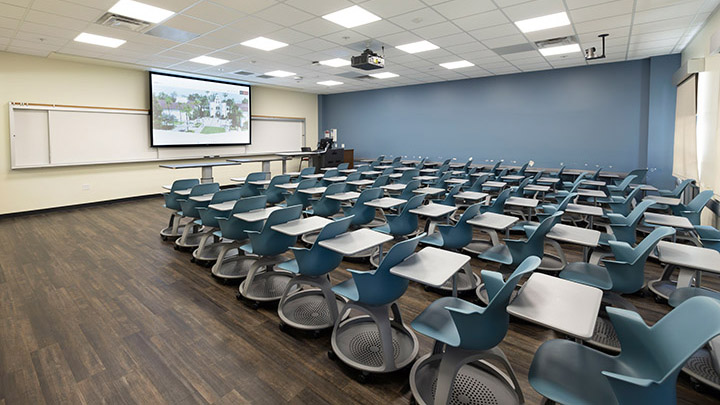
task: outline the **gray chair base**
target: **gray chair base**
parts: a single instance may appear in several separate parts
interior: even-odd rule
[[[257,258],[250,268],[245,279],[240,284],[237,298],[247,300],[253,302],[256,308],[261,302],[271,302],[280,300],[288,284],[293,279],[293,273],[274,269],[274,265],[289,260],[285,257],[281,256],[265,256]]]
[[[430,353],[417,360],[413,366],[410,375],[410,385],[414,399],[420,404],[520,404],[524,402],[522,391],[507,358],[499,348],[494,348],[484,351],[468,351],[452,347],[447,347],[444,353]],[[501,364],[505,368],[504,372],[487,361],[492,360]]]
[[[181,236],[183,232],[185,227],[189,222],[185,223],[182,223],[182,217],[174,213],[170,215],[169,225],[165,228],[160,231],[160,234],[163,240],[175,239]]]
[[[378,307],[367,307],[350,302],[343,309],[340,314],[341,320],[347,311],[354,310],[367,314],[349,318],[335,323],[331,337],[332,353],[345,364],[360,371],[371,373],[386,373],[395,371],[406,367],[416,358],[419,347],[417,338],[410,328],[403,323],[397,303]],[[388,315],[388,310],[392,310],[393,316],[391,320]]]
[[[471,265],[468,262],[456,275],[456,289],[459,294],[467,293],[473,291],[475,291],[480,283],[480,277],[472,271]],[[430,287],[427,288],[431,290],[436,290],[450,295],[453,291],[453,279],[451,278],[438,288]]]
[[[221,248],[216,261],[212,268],[212,275],[218,278],[226,280],[237,280],[244,279],[247,275],[251,267],[257,258],[254,256],[247,256],[241,253],[239,249],[239,243],[235,242],[228,244],[224,244]],[[234,249],[234,253],[230,254]]]
[[[201,239],[197,248],[192,252],[193,261],[203,264],[206,263],[214,263],[217,259],[224,245],[228,245],[228,242],[222,242],[222,239],[216,236],[211,233],[217,229],[209,229]]]
[[[700,390],[703,386],[708,386],[720,391],[720,374],[717,368],[717,358],[715,362],[713,357],[718,355],[710,350],[711,345],[717,347],[715,342],[720,343],[720,339],[716,336],[710,343],[693,354],[681,370],[689,376],[695,390]]]
[[[202,239],[204,235],[203,226],[191,222],[185,226],[181,235],[178,239],[175,240],[175,248],[179,250],[193,250],[199,246]]]
[[[326,276],[314,277],[302,275],[297,275],[288,283],[278,306],[278,314],[281,320],[281,325],[286,325],[296,329],[308,331],[320,331],[331,328],[337,320],[339,315],[347,301],[343,298],[335,295],[332,291],[330,282]],[[299,286],[312,286],[318,288],[311,288],[295,289]]]

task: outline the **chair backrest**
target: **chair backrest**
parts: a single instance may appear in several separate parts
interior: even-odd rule
[[[398,183],[407,184],[412,181],[413,181],[413,178],[419,176],[420,174],[419,170],[415,169],[411,170],[407,170],[403,172],[402,176],[398,179]]]
[[[642,191],[641,187],[636,187],[632,189],[632,190],[626,197],[624,201],[624,202],[628,202],[633,200],[638,194],[641,190]],[[633,181],[636,176],[634,175],[629,175],[622,181],[627,181],[628,185]]]
[[[389,175],[380,175],[375,180],[371,187],[376,188],[376,187],[380,187],[388,184],[389,180]]]
[[[180,210],[181,208],[180,204],[178,199],[185,199],[185,196],[181,196],[175,193],[175,191],[189,189],[199,184],[199,180],[195,179],[181,179],[173,182],[171,189],[169,193],[164,194],[164,198],[166,207],[173,210]]]
[[[695,230],[699,236],[702,243],[703,247],[712,249],[716,250],[720,252],[720,231],[712,226],[702,225],[695,226]]]
[[[617,369],[630,371],[629,377],[647,379],[659,384],[670,384],[669,391],[673,393],[679,372],[691,355],[720,333],[720,301],[709,297],[694,297],[685,301],[672,310],[651,327],[647,326],[642,318],[635,312],[609,307],[607,311],[618,335],[623,350],[616,360],[624,366]],[[657,389],[651,385],[652,389],[637,388],[637,392],[632,392],[633,385],[619,382],[613,378],[608,378],[620,403],[662,403],[670,401],[674,402],[675,398],[666,398],[668,390]]]
[[[484,270],[481,273],[488,293],[489,303],[483,312],[465,310],[460,308],[446,307],[452,318],[460,339],[459,347],[468,350],[486,350],[494,347],[502,341],[507,332],[509,321],[507,309],[512,293],[520,279],[524,276],[533,272],[541,264],[541,259],[536,256],[530,256],[523,261],[509,277],[507,281],[503,282],[502,274],[497,272]]]
[[[530,163],[526,163],[522,165],[518,171],[518,175],[524,175],[527,168],[529,164]]]
[[[480,192],[482,191],[482,185],[486,182],[487,182],[491,175],[487,174],[483,174],[483,175],[477,177],[477,178],[470,188],[469,191]]]
[[[524,188],[530,183],[532,179],[528,177],[524,179],[520,182],[515,190],[512,194],[515,196],[521,197],[524,196]]]
[[[453,158],[448,158],[444,161],[443,162],[441,166],[449,165],[451,163],[452,159]]]
[[[339,170],[337,169],[329,169],[331,170],[327,170],[324,175],[323,178],[335,177],[339,176]]]
[[[353,206],[345,211],[347,216],[353,215],[352,224],[355,225],[363,225],[372,221],[375,217],[376,208],[365,205],[365,202],[374,200],[382,197],[383,193],[383,189],[379,188],[367,188],[360,193],[360,195]]]
[[[564,171],[566,167],[564,164],[563,166],[561,166],[556,174],[557,177],[560,178]]]
[[[656,202],[652,200],[643,200],[633,209],[627,217],[627,223],[631,225],[636,225],[639,221],[647,209],[652,206],[656,204]]]
[[[301,179],[303,175],[310,175],[315,174],[316,168],[314,167],[305,167],[307,168],[303,168],[300,173],[300,174]]]
[[[210,202],[207,207],[197,207],[203,226],[215,227],[219,226],[217,217],[228,217],[231,211],[220,211],[210,208],[211,205],[218,204],[229,201],[237,200],[241,198],[240,189],[235,187],[229,189],[221,190],[214,194]]]
[[[341,163],[337,166],[338,171],[339,170],[347,170],[349,167],[349,163],[345,162]]]
[[[423,168],[425,163],[427,159],[428,158],[422,158],[414,167],[419,170]]]
[[[619,293],[633,293],[642,289],[645,281],[644,271],[646,261],[650,253],[653,251],[660,240],[675,233],[675,229],[668,227],[660,227],[655,229],[647,236],[634,248],[629,244],[625,242],[612,241],[608,242],[616,260],[603,260],[612,282],[612,291]]]
[[[319,276],[327,273],[338,267],[343,258],[342,254],[333,251],[320,246],[318,242],[333,238],[347,231],[353,219],[351,216],[341,218],[329,223],[323,227],[313,245],[308,249],[292,249],[297,261],[300,274],[312,276]]]
[[[364,277],[362,276],[355,278],[357,288],[360,302],[375,306],[378,305],[385,305],[393,302],[402,296],[406,290],[409,283],[408,279],[396,276],[390,273],[390,269],[404,260],[414,252],[420,239],[427,234],[423,233],[415,237],[396,243],[385,255],[376,270],[369,272],[365,272],[369,276]]]
[[[329,185],[323,193],[321,197],[321,199],[323,199],[328,196],[344,192],[346,188],[347,184],[341,182],[339,183],[334,183]]]
[[[191,191],[189,195],[190,197],[194,196],[198,196],[208,194],[213,194],[219,191],[219,183],[202,183],[204,184],[199,184],[193,187],[192,187]]]
[[[235,240],[244,240],[248,238],[246,231],[259,231],[262,227],[263,223],[261,221],[257,222],[246,222],[232,216],[235,214],[263,208],[266,206],[267,197],[263,195],[243,198],[239,199],[235,204],[231,213],[227,218],[218,219],[218,223],[224,238]]]
[[[299,182],[297,187],[293,193],[285,195],[286,201],[288,206],[297,205],[301,205],[304,207],[310,206],[310,200],[311,196],[309,194],[301,193],[300,190],[311,188],[317,185],[317,179],[304,179]]]
[[[473,159],[474,158],[470,157],[462,168],[461,170],[466,172],[470,169],[470,165],[472,164]]]
[[[696,180],[692,179],[685,179],[672,190],[672,195],[677,198],[679,198],[687,187]]]
[[[568,206],[578,195],[577,193],[573,192],[567,194],[557,206],[556,209],[558,211],[565,211],[565,210]]]
[[[381,173],[381,175],[388,175],[393,174],[394,170],[394,168],[392,167],[387,167],[389,168],[385,168]]]
[[[588,177],[592,180],[597,180],[598,177],[600,173],[603,169],[604,168],[600,167],[591,175]]]
[[[240,200],[240,189],[236,187],[227,189],[218,191],[219,192],[214,193],[212,198],[209,203],[210,205],[215,204],[219,204],[227,201],[236,200]]]
[[[277,187],[278,184],[285,184],[290,182],[291,175],[278,175],[273,177],[270,182],[267,188],[263,194],[268,197],[268,202],[272,204],[276,204],[283,201],[285,197],[285,190]]]
[[[394,158],[393,159],[392,161],[391,164],[400,163],[401,161],[401,156],[398,156]]]
[[[456,224],[454,226],[446,225],[441,225],[438,229],[442,236],[443,244],[443,248],[454,249],[458,249],[467,246],[472,241],[473,233],[473,227],[466,222],[475,217],[479,213],[482,203],[476,203],[466,208]]]
[[[432,184],[434,187],[441,188],[446,188],[446,180],[450,178],[452,173],[448,172],[443,172],[445,173],[440,174],[438,179]]]
[[[193,187],[199,184],[200,184],[198,179],[181,179],[173,182],[170,191],[173,192],[179,190],[191,189]]]
[[[714,193],[712,190],[706,190],[699,193],[691,202],[687,204],[686,209],[687,211],[700,212],[710,200],[713,197]]]
[[[542,221],[528,236],[527,242],[528,244],[537,243],[541,243],[541,247],[545,236],[552,228],[555,225],[560,221],[564,211],[557,211]]]
[[[401,212],[401,215],[412,209],[418,208],[423,202],[425,198],[425,194],[418,194],[409,199],[407,203],[403,206],[403,208]]]
[[[504,168],[497,174],[496,179],[498,181],[502,180],[502,177],[506,176],[508,173],[509,169],[505,168]]]
[[[503,214],[504,210],[504,206],[507,199],[510,195],[511,191],[510,189],[505,189],[500,193],[492,203],[484,212],[490,212],[498,214]]]
[[[279,209],[271,212],[259,233],[250,233],[249,235],[252,248],[254,254],[269,256],[274,256],[283,253],[296,242],[297,237],[284,234],[273,230],[272,226],[285,223],[295,219],[299,219],[302,213],[302,205],[295,205],[288,207]]]
[[[255,172],[248,174],[246,177],[246,183],[250,181],[254,181],[265,180],[269,176],[269,172]]]
[[[490,171],[494,173],[498,170],[503,161],[502,160],[498,160],[493,166]]]
[[[357,171],[357,173],[360,173],[364,171],[368,171],[371,169],[369,165],[367,164],[362,164],[355,167],[355,168]]]
[[[398,198],[408,200],[414,196],[417,194],[412,191],[420,187],[421,182],[419,181],[421,180],[412,180],[408,182]]]
[[[645,168],[643,169],[636,169],[629,172],[628,175],[635,175],[636,177],[628,184],[643,184],[645,181],[648,170],[649,169]]]
[[[347,182],[350,181],[355,181],[360,180],[362,176],[360,172],[352,172],[354,173],[350,173],[345,177],[347,177],[345,181]]]

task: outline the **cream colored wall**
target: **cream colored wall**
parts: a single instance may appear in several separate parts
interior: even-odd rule
[[[157,162],[14,170],[10,170],[10,143],[8,113],[8,103],[12,101],[112,107],[149,108],[148,72],[140,69],[122,68],[83,62],[49,59],[17,54],[0,52],[0,152],[0,156],[4,157],[0,172],[0,214],[11,213],[158,193],[162,184],[168,184],[177,178],[200,177],[200,169],[171,170],[159,168]],[[256,86],[252,93],[252,115],[265,115],[301,117],[306,118],[306,145],[317,144],[318,122],[317,95]],[[239,166],[215,168],[214,179],[222,184],[230,184],[230,177],[242,176],[252,171],[260,171],[260,163]],[[272,165],[272,171],[279,174],[281,166],[279,162]],[[89,191],[81,190],[85,184],[90,185]]]

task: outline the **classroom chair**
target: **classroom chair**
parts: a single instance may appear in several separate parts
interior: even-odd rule
[[[453,383],[464,366],[477,367],[479,372],[487,372],[479,362],[483,360],[492,360],[502,365],[511,382],[504,381],[515,394],[511,402],[524,403],[522,391],[511,365],[503,352],[497,345],[506,337],[509,324],[509,316],[507,309],[513,290],[522,277],[530,274],[539,266],[541,259],[535,256],[530,256],[522,262],[505,282],[501,273],[483,270],[482,277],[486,284],[490,299],[487,306],[481,307],[456,297],[444,297],[434,301],[410,323],[413,329],[418,332],[436,341],[432,352],[415,361],[410,373],[410,384],[413,397],[418,403],[435,404],[453,403],[452,396],[472,398],[483,394],[477,392],[477,387],[473,385]]]
[[[408,280],[391,274],[390,269],[404,260],[414,252],[420,239],[426,235],[422,234],[415,237],[395,244],[384,257],[376,270],[366,271],[348,270],[352,278],[333,287],[331,291],[349,300],[341,311],[333,328],[331,339],[332,350],[328,355],[333,359],[338,359],[343,363],[359,371],[358,379],[364,381],[370,373],[386,373],[398,370],[410,364],[416,357],[418,350],[418,340],[410,328],[404,324],[396,301],[405,293],[409,284]],[[358,312],[362,315],[345,318],[351,311]],[[392,318],[389,317],[388,311],[392,311]]]
[[[224,242],[219,251],[211,272],[217,278],[224,281],[235,280],[245,278],[254,260],[254,258],[243,255],[240,247],[248,238],[247,231],[258,231],[262,228],[263,222],[246,222],[235,217],[234,214],[246,212],[259,209],[266,207],[267,197],[265,195],[242,198],[236,202],[230,214],[227,218],[218,218],[219,231],[214,232],[214,236]],[[232,251],[236,251],[236,255],[228,255]]]
[[[586,179],[590,180],[597,181],[600,174],[603,169],[604,168],[600,167],[592,174]]]
[[[328,198],[331,195],[345,192],[346,187],[346,183],[333,183],[328,186],[319,199],[309,199],[312,207],[306,211],[306,215],[316,215],[326,217],[332,216],[338,213],[341,207],[341,201]]]
[[[330,282],[327,275],[341,264],[344,255],[319,246],[318,242],[332,238],[346,232],[354,219],[352,215],[334,221],[323,227],[313,245],[309,248],[290,247],[295,259],[277,265],[277,268],[294,274],[293,278],[287,285],[278,305],[278,314],[281,320],[281,329],[286,331],[286,325],[298,329],[317,332],[332,327],[338,319],[338,311],[344,306],[345,301],[336,297],[332,291]],[[316,288],[297,288],[303,286]]]
[[[255,172],[247,175],[245,182],[241,187],[241,196],[246,197],[255,196],[263,194],[264,186],[252,184],[249,182],[265,180],[269,177],[270,173],[266,172]]]
[[[349,167],[349,163],[345,162],[338,164],[337,169],[338,171],[343,170],[347,170]]]
[[[478,192],[482,192],[483,187],[482,186],[485,182],[489,181],[491,175],[487,174],[483,174],[483,175],[478,176],[476,180],[467,189],[467,191]],[[470,183],[465,183],[465,184],[466,185]]]
[[[419,194],[409,199],[407,203],[402,208],[399,214],[386,214],[387,223],[371,229],[377,231],[392,235],[397,238],[399,238],[416,232],[418,227],[418,215],[410,212],[410,211],[420,206],[424,200],[425,196],[424,194]]]
[[[174,181],[169,192],[163,194],[164,200],[165,202],[164,207],[172,210],[168,226],[160,231],[160,234],[163,240],[167,240],[171,238],[177,238],[182,234],[185,225],[181,223],[181,217],[178,213],[181,209],[179,199],[184,199],[184,196],[177,194],[178,191],[183,190],[187,190],[199,184],[199,180],[195,179],[183,179]]]
[[[706,190],[701,192],[692,200],[687,205],[683,204],[671,207],[673,214],[685,217],[694,225],[700,225],[700,217],[703,209],[712,198],[715,193],[711,190]]]
[[[666,197],[677,198],[681,198],[682,194],[688,186],[696,181],[692,179],[685,179],[678,184],[673,190],[658,190],[658,192],[661,196]]]
[[[340,176],[338,169],[330,169],[325,172],[324,176],[320,180],[323,186],[327,186],[331,184],[333,184],[333,182],[327,180],[327,178],[336,177]]]
[[[316,168],[314,167],[308,167],[301,170],[299,175],[295,178],[292,179],[291,182],[300,182],[308,179],[304,179],[303,176],[315,174]]]
[[[365,202],[381,198],[383,195],[383,190],[380,188],[367,188],[361,192],[354,204],[350,206],[342,206],[345,217],[353,217],[350,225],[357,226],[367,225],[375,219],[376,208],[365,205]]]
[[[278,204],[285,200],[285,190],[277,187],[278,184],[286,184],[290,182],[290,175],[285,174],[281,175],[277,175],[272,178],[271,181],[263,193],[267,198],[267,203],[273,205]]]
[[[316,187],[317,185],[317,180],[313,179],[305,179],[300,181],[297,188],[291,193],[286,191],[285,196],[286,203],[283,205],[287,206],[300,205],[304,208],[309,207],[311,204],[310,199],[312,195],[300,192],[300,190]]]
[[[563,211],[559,211],[552,214],[541,222],[536,226],[525,225],[526,240],[514,239],[505,239],[505,244],[493,246],[486,251],[479,255],[480,259],[491,261],[513,268],[517,267],[522,261],[531,256],[537,256],[542,258],[544,254],[544,248],[545,236],[551,229],[556,224],[560,221]]]
[[[346,191],[357,191],[358,187],[359,186],[348,184],[347,183],[351,181],[355,181],[360,180],[362,176],[360,172],[354,172],[352,173],[347,174],[345,182],[346,184]]]
[[[609,184],[606,187],[610,192],[612,196],[623,196],[627,194],[628,190],[632,184],[636,184],[638,176],[634,174],[630,174],[625,177],[622,181],[615,185]],[[641,188],[639,187],[633,187],[636,188]]]
[[[257,309],[261,302],[271,302],[278,301],[284,293],[286,287],[294,275],[290,272],[274,268],[276,264],[286,261],[281,255],[297,242],[297,237],[284,234],[273,230],[273,226],[289,222],[300,218],[302,213],[302,206],[296,205],[272,211],[260,231],[246,231],[250,242],[239,247],[246,254],[258,256],[250,267],[246,278],[240,283],[237,298],[246,302],[253,308]]]
[[[380,175],[375,179],[373,184],[369,187],[374,188],[376,188],[381,187],[388,184],[390,179],[389,175]]]
[[[200,220],[194,220],[195,224],[202,226],[202,235],[198,247],[192,253],[193,258],[192,261],[202,264],[209,264],[216,261],[221,244],[221,239],[213,233],[219,229],[219,218],[227,218],[230,214],[232,210],[220,211],[211,207],[214,205],[229,202],[236,201],[241,198],[240,188],[229,188],[231,189],[221,190],[214,194],[210,202],[207,207],[196,207],[200,215]],[[212,239],[213,243],[209,243]]]
[[[460,184],[456,184],[447,192],[443,198],[430,200],[434,203],[451,206],[455,206],[455,195],[460,192],[462,185]]]
[[[599,199],[598,202],[606,204],[612,213],[623,215],[628,215],[631,211],[633,207],[632,206],[634,201],[639,198],[641,191],[642,191],[640,187],[635,187],[625,196],[619,196],[611,195],[606,199]]]
[[[557,172],[552,172],[548,173],[547,177],[557,178],[561,178],[566,167],[564,164],[563,166],[561,166]]]
[[[509,198],[511,191],[510,189],[506,189],[501,192],[498,195],[489,205],[483,206],[480,209],[480,213],[490,212],[498,214],[504,214],[504,208],[507,198]]]
[[[684,302],[671,311],[651,327],[635,312],[616,308],[607,308],[607,312],[620,340],[622,350],[619,355],[610,355],[566,339],[555,339],[544,343],[536,352],[529,370],[529,382],[536,391],[546,398],[557,403],[599,405],[632,404],[676,404],[677,377],[690,356],[720,333],[720,301],[706,297],[694,297]]]
[[[619,241],[627,243],[634,246],[637,240],[636,229],[647,209],[656,204],[653,200],[643,200],[626,216],[615,213],[607,213],[606,216],[609,221],[609,226],[612,232],[611,234],[605,233],[601,233],[600,246],[609,246],[609,241]]]
[[[417,194],[412,191],[415,190],[419,188],[420,186],[420,181],[418,180],[412,180],[406,184],[406,186],[397,198],[407,200],[417,195]]]
[[[411,170],[408,170],[404,171],[400,177],[395,181],[398,183],[403,184],[407,184],[412,181],[413,181],[414,178],[419,176],[420,174],[419,170],[415,169]]]
[[[219,191],[219,183],[205,183],[196,185],[192,188],[190,194],[186,197],[178,200],[182,209],[177,213],[180,217],[189,219],[192,223],[185,226],[183,232],[179,238],[175,240],[175,248],[181,250],[195,249],[199,245],[202,235],[201,226],[194,223],[195,219],[200,219],[200,215],[197,209],[199,207],[207,207],[211,201],[212,195]]]

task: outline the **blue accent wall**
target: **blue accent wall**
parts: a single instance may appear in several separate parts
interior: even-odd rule
[[[461,160],[472,156],[477,162],[502,159],[509,163],[533,160],[539,167],[556,167],[565,164],[571,167],[592,169],[599,166],[608,170],[627,171],[650,164],[659,169],[652,173],[659,180],[671,171],[675,89],[670,77],[680,64],[680,55],[666,57],[555,70],[534,72],[321,96],[321,129],[338,128],[338,142],[355,149],[355,157],[372,157],[382,154],[390,155],[427,156],[433,159],[456,157]],[[648,141],[662,145],[649,151]],[[670,159],[667,155],[668,142],[670,146]],[[651,99],[661,96],[663,101]]]

